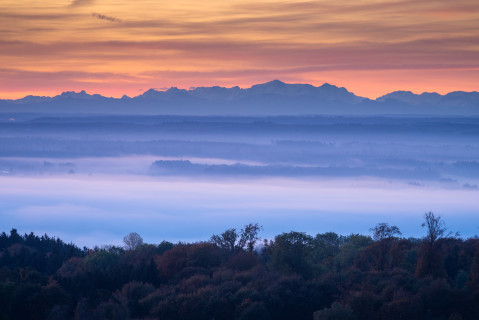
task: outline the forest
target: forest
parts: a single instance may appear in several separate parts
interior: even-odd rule
[[[476,319],[479,312],[479,239],[475,237],[465,239],[449,231],[443,219],[428,211],[424,215],[423,238],[404,238],[397,226],[380,223],[370,229],[371,235],[351,234],[347,236],[329,232],[314,235],[293,231],[276,235],[273,240],[261,239],[262,226],[253,222],[240,229],[232,228],[205,241],[190,243],[161,241],[158,245],[145,243],[139,234],[132,232],[123,238],[124,246],[80,247],[49,235],[21,234],[15,229],[0,234],[0,319],[243,319],[372,319],[442,319],[447,320]]]

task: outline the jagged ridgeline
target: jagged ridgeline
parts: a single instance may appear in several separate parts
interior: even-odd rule
[[[380,114],[401,114],[405,115],[418,114],[441,115],[479,115],[479,92],[452,92],[445,95],[434,93],[415,94],[407,91],[398,91],[387,94],[374,100],[358,96],[347,90],[327,83],[317,87],[309,84],[289,84],[276,80],[265,83],[254,85],[249,88],[200,87],[187,90],[174,88],[163,91],[151,89],[136,97],[109,98],[96,94],[91,95],[85,92],[68,92],[52,97],[29,96],[16,100],[0,100],[0,112],[17,113],[39,112],[48,113],[128,114],[164,114],[187,115],[282,115],[341,114],[365,115]]]

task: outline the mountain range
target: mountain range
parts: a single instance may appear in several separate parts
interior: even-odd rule
[[[319,87],[308,84],[289,84],[276,80],[243,89],[237,86],[229,88],[216,86],[192,88],[188,90],[174,87],[164,91],[151,89],[135,97],[110,98],[97,94],[92,95],[85,92],[65,92],[54,97],[30,96],[15,100],[0,99],[0,113],[41,113],[68,114],[72,113],[95,114],[112,114],[201,115],[369,115],[375,114],[388,115],[442,115],[479,116],[479,92],[470,92],[456,91],[443,95],[436,93],[415,94],[408,91],[395,91],[373,100],[356,95],[345,88],[325,83]]]

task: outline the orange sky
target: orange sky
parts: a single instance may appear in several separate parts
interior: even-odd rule
[[[253,84],[278,79],[287,82],[320,85],[326,82],[344,87],[359,95],[373,98],[395,90],[410,90],[417,93],[428,91],[445,93],[456,90],[479,91],[479,0],[340,0],[336,1],[216,0],[191,1],[187,0],[166,1],[148,0],[48,0],[1,0],[0,7],[0,99],[22,97],[26,95],[55,95],[65,91],[85,91],[109,96],[136,95],[150,88],[209,86],[213,85],[249,87]]]

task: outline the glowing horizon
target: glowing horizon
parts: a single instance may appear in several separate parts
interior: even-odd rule
[[[30,95],[53,96],[65,91],[84,91],[115,97],[136,96],[151,88],[218,86],[248,88],[252,85],[277,79],[289,83],[307,83],[317,86],[327,83],[346,88],[357,95],[373,99],[395,90],[405,90],[417,93],[428,92],[477,91],[479,75],[479,29],[476,22],[479,17],[479,2],[470,0],[448,1],[374,0],[330,2],[322,1],[298,1],[280,2],[273,0],[250,2],[234,0],[226,2],[211,0],[201,3],[185,0],[168,3],[149,1],[74,0],[69,2],[53,0],[46,4],[30,0],[4,0],[0,6],[0,99],[15,99]]]

